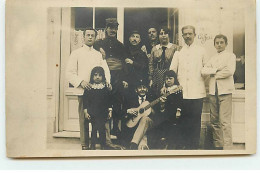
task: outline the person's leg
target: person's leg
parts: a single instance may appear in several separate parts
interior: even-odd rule
[[[219,96],[220,103],[219,114],[219,118],[221,126],[221,127],[223,134],[223,139],[224,145],[223,143],[223,148],[229,150],[227,149],[232,149],[232,144],[233,146],[232,139],[232,130],[231,126],[232,108],[232,94],[227,94],[229,95],[223,95]]]
[[[97,127],[95,122],[90,123],[92,124],[91,140],[91,149],[94,150],[96,149],[97,135]]]
[[[209,99],[210,107],[210,119],[212,130],[213,139],[213,143],[215,148],[219,148],[223,147],[223,140],[222,131],[220,126],[219,115],[219,100],[216,96],[210,95]]]
[[[144,135],[140,142],[138,146],[138,150],[148,150],[149,149],[147,139],[147,135]]]
[[[108,146],[112,145],[111,137],[110,136],[110,121],[106,121],[105,125],[106,139],[106,145]]]
[[[89,148],[89,121],[86,120],[84,115],[83,106],[83,100],[82,96],[78,96],[78,102],[79,104],[78,109],[79,117],[80,133],[80,139],[82,147],[82,148],[87,149]]]
[[[191,107],[192,105],[191,121],[190,123],[192,128],[191,129],[191,142],[190,144],[191,148],[189,149],[198,149],[199,147],[200,140],[201,122],[201,118],[203,103],[203,99],[193,99],[192,102]]]
[[[179,126],[180,132],[181,130],[179,145],[180,143],[180,149],[187,149],[191,147],[189,147],[190,141],[191,123],[190,117],[191,115],[191,104],[189,99],[184,99],[183,102],[183,106],[180,119],[179,120]]]
[[[114,70],[109,73],[111,73],[111,77],[112,93],[113,111],[113,127],[111,133],[114,135],[119,136],[120,131],[119,128],[119,121],[121,117],[121,112],[122,96],[121,92],[123,87],[121,79],[121,75],[120,70]]]
[[[133,137],[131,143],[134,143],[138,145],[143,137],[150,128],[152,128],[153,124],[153,121],[148,117],[142,117],[135,132]]]
[[[99,133],[99,139],[102,151],[105,147],[106,141],[106,134],[105,127],[105,123],[101,123],[98,129]]]

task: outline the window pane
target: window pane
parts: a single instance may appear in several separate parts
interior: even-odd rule
[[[95,8],[95,29],[99,30],[100,29],[104,29],[106,24],[105,19],[110,18],[117,18],[117,8]]]
[[[148,36],[147,32],[150,27],[155,27],[157,28],[161,26],[167,26],[168,24],[168,8],[125,8],[124,13],[124,36],[125,44],[127,45],[129,44],[128,39],[130,35],[130,32],[134,30],[138,30],[140,32],[142,40],[142,43],[146,45],[148,42]]]
[[[243,12],[240,11],[242,10],[239,10],[234,13],[233,36],[233,51],[237,58],[236,66],[236,70],[234,76],[235,88],[238,89],[245,89],[245,46],[245,17]]]
[[[74,8],[75,12],[75,30],[84,30],[84,28],[89,27],[93,27],[93,8],[91,7],[76,7]]]

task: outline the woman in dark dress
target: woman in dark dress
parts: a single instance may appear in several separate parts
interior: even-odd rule
[[[85,118],[86,118],[90,121],[92,125],[91,142],[91,149],[96,149],[95,146],[97,142],[97,130],[99,133],[99,137],[101,146],[101,150],[105,148],[106,137],[105,126],[105,122],[112,117],[112,110],[110,102],[110,88],[106,84],[106,80],[104,72],[104,69],[101,67],[94,67],[91,73],[90,82],[91,86],[93,87],[89,90],[85,90],[83,97],[83,102]]]

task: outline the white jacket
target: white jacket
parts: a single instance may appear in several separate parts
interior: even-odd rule
[[[69,83],[71,83],[74,87],[78,89],[77,93],[82,96],[84,92],[84,90],[80,85],[80,84],[83,80],[87,82],[90,82],[90,78],[91,72],[94,67],[99,66],[103,67],[103,68],[105,72],[105,76],[108,83],[110,83],[110,72],[107,64],[105,60],[103,60],[101,53],[90,47],[83,45],[84,46],[72,52],[68,61],[66,71],[66,77]]]
[[[180,85],[183,87],[183,98],[186,99],[198,99],[202,98],[206,96],[206,92],[204,80],[202,76],[201,75],[201,70],[206,63],[207,59],[207,55],[205,49],[202,47],[193,43],[193,44],[189,46],[185,44],[182,49],[178,52],[177,50],[174,55],[171,63],[170,70],[176,71]]]
[[[209,94],[211,95],[215,95],[215,88],[217,82],[218,91],[218,95],[227,94],[231,94],[234,90],[234,81],[233,77],[236,67],[236,56],[232,53],[226,51],[226,50],[224,51],[216,54],[209,60],[205,66],[201,71],[202,75],[210,75],[209,88]]]

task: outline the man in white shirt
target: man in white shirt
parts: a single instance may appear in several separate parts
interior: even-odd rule
[[[214,43],[217,53],[209,60],[205,66],[201,71],[202,75],[210,75],[209,86],[210,102],[211,122],[213,133],[213,141],[215,149],[232,149],[232,131],[231,127],[232,107],[232,93],[234,89],[234,81],[233,76],[235,71],[236,65],[236,56],[232,53],[226,51],[225,49],[228,43],[227,41],[227,37],[222,34],[215,36]]]
[[[67,79],[78,91],[78,97],[79,105],[78,110],[79,114],[80,134],[81,145],[83,150],[89,149],[89,122],[85,119],[84,115],[83,106],[83,101],[82,96],[84,92],[84,89],[90,89],[91,87],[90,82],[89,84],[90,79],[90,75],[93,68],[100,65],[104,69],[107,82],[110,83],[110,72],[107,64],[105,60],[103,60],[101,53],[92,48],[97,34],[95,30],[91,28],[87,28],[84,33],[85,39],[85,44],[80,48],[72,52],[68,61],[66,72]],[[111,88],[110,84],[107,85]]]
[[[182,115],[180,119],[180,123],[182,136],[182,141],[183,149],[198,149],[199,147],[200,136],[201,122],[201,116],[203,103],[203,99],[206,95],[204,80],[201,74],[201,70],[206,62],[207,58],[205,49],[202,47],[194,43],[194,39],[196,35],[194,26],[187,25],[182,28],[182,35],[184,39],[185,44],[180,51],[175,52],[173,59],[171,63],[170,70],[174,70],[177,74],[180,85],[183,87],[183,106]]]

